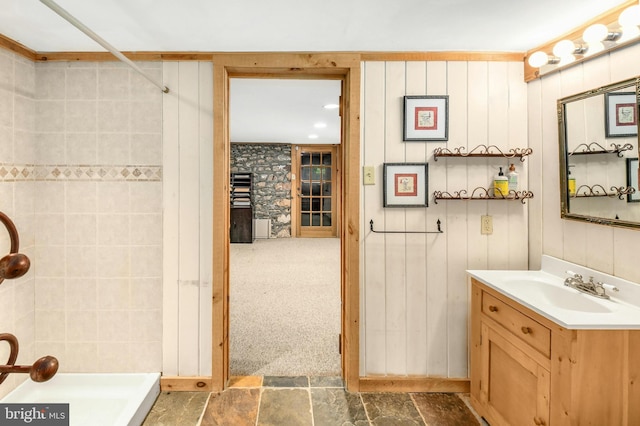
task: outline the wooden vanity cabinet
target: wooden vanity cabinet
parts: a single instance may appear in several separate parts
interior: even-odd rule
[[[470,355],[471,402],[475,409],[491,426],[508,425],[518,426],[523,425],[640,425],[640,330],[568,330],[471,278]]]

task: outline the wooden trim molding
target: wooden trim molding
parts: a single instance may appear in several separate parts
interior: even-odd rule
[[[278,54],[289,57],[296,56],[303,58],[329,58],[330,63],[335,58],[348,58],[359,61],[504,61],[511,61],[518,62],[523,60],[525,52],[484,52],[462,51],[414,52],[261,52],[200,52],[178,51],[172,52],[147,51],[143,52],[121,52],[128,58],[135,61],[212,61],[225,63],[229,60],[234,61],[242,61],[242,58],[268,58]],[[117,60],[110,52],[37,52],[4,35],[0,34],[0,47],[36,62],[77,61],[103,62]],[[301,74],[315,72],[311,69],[299,69]],[[243,61],[245,66],[249,66],[250,61]]]
[[[37,57],[37,53],[23,45],[12,39],[0,34],[0,48],[6,49],[15,53],[30,60],[35,61]]]
[[[186,377],[172,376],[164,377],[164,376],[160,378],[161,391],[187,391],[192,392],[196,391],[201,392],[209,392],[212,390],[211,381],[211,377],[206,376],[200,377]]]
[[[359,392],[443,392],[466,393],[470,392],[470,380],[467,378],[448,378],[426,377],[387,376],[381,377],[368,376],[366,377],[360,377]]]
[[[487,52],[443,51],[441,52],[362,52],[361,57],[362,61],[466,61],[472,62],[477,61],[519,62],[523,60],[524,52]]]

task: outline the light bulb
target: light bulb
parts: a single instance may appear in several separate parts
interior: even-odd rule
[[[583,33],[583,40],[589,44],[600,42],[606,39],[609,33],[608,28],[603,24],[595,24],[588,27]]]
[[[635,38],[639,36],[640,34],[640,29],[635,25],[631,26],[627,26],[621,28],[622,35],[618,41],[618,43],[622,43]]]
[[[588,49],[586,52],[585,56],[590,56],[600,52],[604,50],[605,48],[604,44],[601,42],[592,42],[588,44]]]
[[[544,52],[540,51],[538,51],[529,56],[528,61],[529,65],[533,67],[538,68],[548,64],[549,59],[548,55]]]
[[[640,5],[634,5],[624,10],[620,15],[618,21],[621,27],[629,27],[636,26],[640,25]]]
[[[556,43],[553,49],[553,55],[563,58],[567,56],[573,55],[573,54],[576,49],[575,44],[571,41],[566,39]]]

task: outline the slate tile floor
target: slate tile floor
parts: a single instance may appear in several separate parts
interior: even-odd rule
[[[183,392],[162,392],[143,426],[195,425],[208,426],[226,425],[241,426],[245,425],[310,426],[363,426],[367,425],[384,426],[420,425],[435,426],[476,426],[482,423],[465,403],[466,395],[439,393],[350,393],[344,390],[340,377],[276,377],[272,376],[258,377],[233,377],[229,388],[223,392],[210,394]]]

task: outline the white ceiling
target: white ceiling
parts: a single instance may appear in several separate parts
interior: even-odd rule
[[[524,52],[555,38],[626,0],[324,0],[320,1],[284,0],[56,0],[57,4],[120,51],[202,51],[206,52],[297,51],[467,51]],[[267,81],[269,84],[247,80],[233,83],[231,95],[231,138],[236,141],[261,141],[274,140],[302,144],[313,129],[315,121],[324,118],[314,107],[337,95],[335,87],[325,88],[325,82],[310,82],[306,87],[300,82]],[[38,52],[104,51],[99,45],[37,0],[0,0],[0,33]],[[339,129],[328,127],[325,132],[334,131],[332,136],[322,134],[316,142],[337,143]],[[288,134],[279,133],[284,129],[290,129]]]

